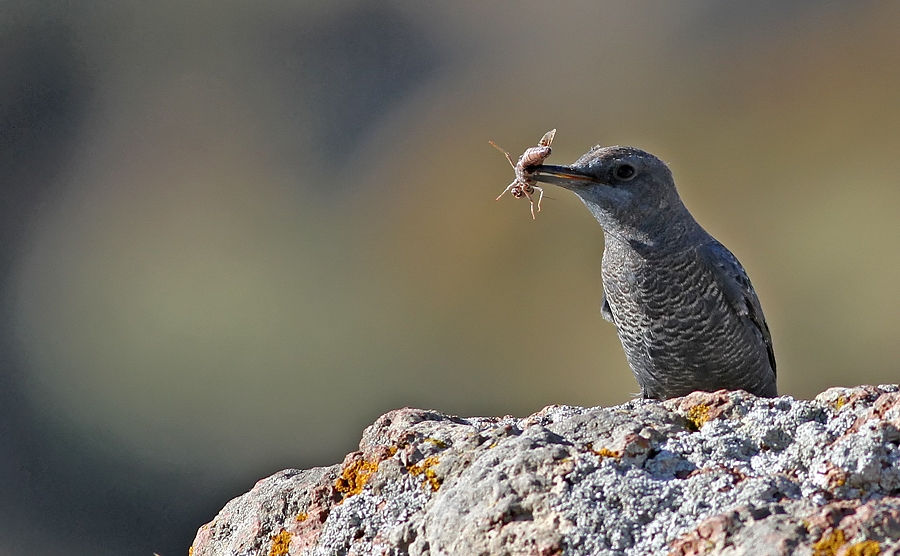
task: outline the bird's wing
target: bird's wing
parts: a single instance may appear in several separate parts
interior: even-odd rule
[[[603,294],[601,308],[601,314],[604,319],[609,322],[615,324],[612,313],[605,291]]]
[[[776,366],[771,336],[759,300],[746,272],[737,259],[729,250],[717,241],[713,241],[702,245],[697,249],[701,259],[712,271],[726,299],[739,315],[748,319],[759,331],[767,350],[770,364],[774,374]]]

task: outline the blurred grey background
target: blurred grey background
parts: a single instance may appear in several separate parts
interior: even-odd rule
[[[599,317],[601,230],[571,193],[552,190],[535,222],[525,201],[495,200],[513,173],[488,139],[517,154],[557,127],[552,163],[569,163],[596,143],[637,145],[669,161],[686,203],[703,225],[737,254],[753,279],[773,331],[782,393],[806,398],[829,386],[897,381],[900,362],[900,252],[900,4],[888,1],[848,2],[553,2],[133,2],[5,0],[0,5],[0,541],[0,554],[184,555],[196,531],[228,500],[279,469],[334,464],[355,447],[362,428],[388,409],[413,405],[458,414],[529,414],[548,404],[609,405],[626,401],[637,391],[612,327]]]

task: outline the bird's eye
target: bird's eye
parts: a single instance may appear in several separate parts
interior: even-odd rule
[[[615,170],[615,174],[616,178],[626,181],[632,179],[636,174],[636,170],[632,165],[628,164],[620,164]]]

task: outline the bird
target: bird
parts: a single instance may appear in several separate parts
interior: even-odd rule
[[[667,164],[652,154],[633,147],[597,145],[569,166],[541,165],[530,168],[529,179],[568,189],[576,194],[599,223],[605,236],[601,268],[603,292],[601,316],[615,326],[627,359],[640,388],[640,397],[661,400],[684,396],[694,391],[743,390],[761,397],[777,397],[776,365],[771,335],[756,292],[739,260],[696,221],[678,195],[673,175]]]

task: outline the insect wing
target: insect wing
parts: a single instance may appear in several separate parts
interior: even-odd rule
[[[555,136],[557,129],[552,129],[543,135],[538,145],[545,147],[550,146]]]

